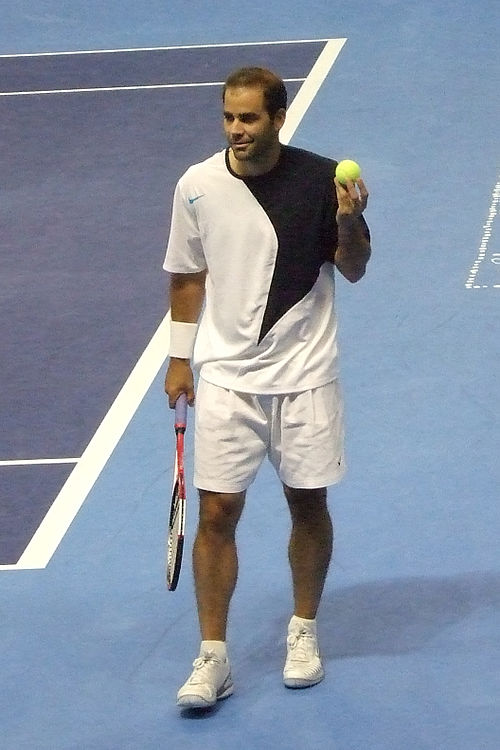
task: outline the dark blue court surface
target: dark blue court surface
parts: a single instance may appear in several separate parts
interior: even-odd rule
[[[324,42],[272,45],[226,46],[180,49],[166,49],[88,54],[3,58],[0,64],[2,73],[1,92],[9,92],[113,87],[208,83],[223,82],[229,71],[248,64],[269,67],[278,72],[284,78],[305,78],[324,46]]]

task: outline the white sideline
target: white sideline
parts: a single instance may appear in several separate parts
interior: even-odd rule
[[[170,316],[168,313],[155,333],[78,462],[66,481],[16,565],[12,566],[0,566],[0,570],[5,569],[36,569],[45,568],[81,507],[133,416],[165,359],[169,342],[169,324]]]

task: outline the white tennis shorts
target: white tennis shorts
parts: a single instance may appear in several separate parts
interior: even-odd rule
[[[334,484],[340,480],[345,472],[343,400],[338,380],[312,390],[292,394],[258,395],[237,392],[214,385],[199,379],[195,410],[195,452],[194,483],[197,488],[217,492],[235,493],[246,490],[254,480],[260,466],[267,455],[282,482],[293,488],[314,489]]]

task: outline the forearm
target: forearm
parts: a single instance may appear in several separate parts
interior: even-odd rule
[[[371,248],[370,243],[365,233],[365,226],[363,222],[359,217],[347,220],[343,219],[338,222],[338,243],[334,258],[335,265],[345,278],[353,283],[358,281],[365,275],[366,267],[371,255]]]
[[[202,308],[205,291],[205,282],[206,272],[192,274],[172,274],[170,286],[171,319],[170,358],[165,380],[165,390],[169,397],[169,404],[173,408],[180,394],[185,393],[191,406],[194,402],[194,380],[190,362],[196,334],[196,325]]]
[[[192,323],[197,323],[202,308],[205,294],[205,283],[206,271],[197,273],[183,274],[171,274],[170,292],[171,317],[173,321]]]

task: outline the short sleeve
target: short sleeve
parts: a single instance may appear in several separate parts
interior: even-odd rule
[[[163,266],[164,270],[174,273],[195,273],[206,269],[206,263],[196,215],[195,207],[190,205],[188,197],[184,194],[182,178],[177,185],[174,193],[170,231],[167,247],[165,261]]]

